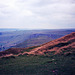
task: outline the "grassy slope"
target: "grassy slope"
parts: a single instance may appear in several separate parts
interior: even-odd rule
[[[26,55],[20,56],[13,58],[15,57],[5,58],[0,59],[0,74],[3,75],[75,75],[75,54],[74,53],[66,55],[53,55],[53,53],[50,53],[50,54],[42,56],[35,56],[31,55],[27,56]]]

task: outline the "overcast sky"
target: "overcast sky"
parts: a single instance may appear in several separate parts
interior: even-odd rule
[[[0,0],[0,28],[21,28],[25,29],[23,28],[28,29],[58,29],[62,28],[60,29],[65,28],[75,28],[75,0]]]

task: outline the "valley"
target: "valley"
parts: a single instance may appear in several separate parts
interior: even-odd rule
[[[0,51],[3,51],[8,49],[12,47],[13,47],[17,48],[15,47],[20,48],[24,48],[33,46],[37,46],[45,43],[53,40],[61,37],[65,35],[70,34],[70,33],[75,31],[74,29],[65,29],[59,30],[61,29],[51,30],[20,30],[16,29],[18,30],[14,29],[12,30],[8,29],[10,30],[6,30],[2,29],[4,30],[0,30]]]

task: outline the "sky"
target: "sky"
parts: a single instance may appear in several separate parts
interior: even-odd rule
[[[75,0],[0,0],[0,28],[13,28],[28,29],[62,29],[71,28],[75,28]]]

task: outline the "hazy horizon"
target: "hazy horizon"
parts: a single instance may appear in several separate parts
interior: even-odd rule
[[[65,30],[63,31],[69,30],[75,32],[75,28],[71,28],[63,29],[28,29],[16,28],[0,28],[0,32],[4,32],[13,31],[47,31],[45,30],[49,31],[48,30],[54,31],[52,30],[57,31],[58,30],[62,31]]]

